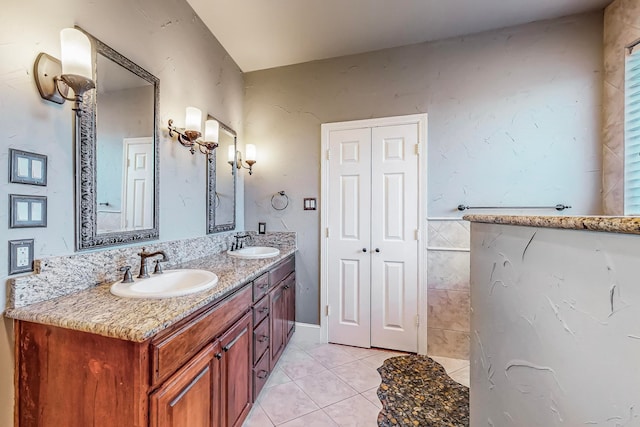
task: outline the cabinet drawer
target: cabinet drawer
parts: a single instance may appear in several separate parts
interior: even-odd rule
[[[253,335],[254,342],[253,345],[253,360],[256,361],[258,360],[269,346],[269,323],[268,318],[255,328]]]
[[[254,302],[258,301],[268,292],[269,288],[269,273],[265,273],[260,276],[253,281],[253,300]]]
[[[258,325],[263,319],[269,315],[269,298],[263,298],[260,302],[256,303],[253,309],[253,324]]]
[[[254,392],[253,396],[255,401],[268,379],[270,373],[269,368],[269,356],[267,352],[256,365],[253,371],[253,384]]]
[[[193,318],[189,319],[175,330],[152,341],[151,346],[152,370],[152,383],[157,384],[175,371],[215,337],[220,334],[235,320],[241,316],[249,309],[251,302],[251,288],[247,287],[219,304]]]
[[[291,256],[271,270],[270,275],[270,282],[272,286],[276,285],[288,275],[295,270],[295,256]]]

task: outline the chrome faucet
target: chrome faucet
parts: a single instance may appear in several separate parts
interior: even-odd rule
[[[149,253],[145,251],[147,248],[143,247],[141,252],[137,254],[141,257],[141,259],[139,275],[136,277],[141,278],[149,278],[147,259],[158,255],[162,255],[162,259],[161,262],[164,262],[168,260],[168,258],[165,252],[160,250],[155,252]]]

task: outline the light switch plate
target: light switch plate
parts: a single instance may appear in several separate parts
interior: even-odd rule
[[[24,239],[20,240],[15,240],[9,241],[9,275],[14,274],[33,271],[34,259],[34,239]]]

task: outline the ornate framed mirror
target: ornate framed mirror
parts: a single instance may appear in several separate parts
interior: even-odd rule
[[[94,37],[88,34],[93,43],[96,90],[87,91],[84,96],[82,114],[76,120],[76,250],[83,250],[155,239],[159,237],[159,177],[158,173],[159,157],[158,130],[159,79]]]
[[[213,151],[207,163],[207,234],[235,230],[236,190],[237,170],[236,166],[237,156],[237,135],[235,131],[210,115],[209,118],[219,121],[219,147]]]

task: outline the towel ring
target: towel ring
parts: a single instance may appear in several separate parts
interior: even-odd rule
[[[272,207],[276,210],[281,211],[287,208],[289,204],[289,199],[284,190],[273,195],[271,199],[271,203]],[[279,197],[276,199],[277,195]],[[284,206],[281,205],[284,204]],[[277,202],[280,201],[279,203]]]

